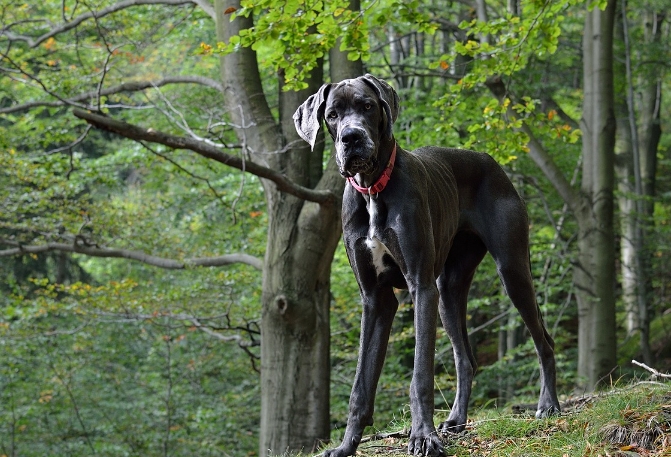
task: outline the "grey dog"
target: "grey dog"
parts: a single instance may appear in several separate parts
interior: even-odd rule
[[[359,285],[363,308],[358,362],[349,404],[349,414],[343,442],[337,448],[325,451],[325,456],[354,456],[366,426],[373,424],[374,397],[385,356],[393,319],[399,305],[392,288],[407,288],[414,304],[415,348],[413,373],[410,389],[411,428],[408,454],[434,456],[445,454],[434,424],[434,357],[438,313],[452,343],[457,375],[456,399],[448,419],[437,427],[440,432],[461,432],[466,424],[467,410],[476,363],[467,335],[466,312],[468,293],[476,268],[487,252],[492,254],[506,292],[521,315],[533,339],[541,368],[541,388],[536,417],[545,417],[560,411],[556,390],[556,373],[553,341],[546,329],[536,299],[530,271],[528,221],[525,205],[502,168],[487,154],[450,148],[422,147],[410,152],[398,147],[392,128],[399,111],[398,95],[387,83],[370,75],[323,86],[300,106],[293,117],[299,135],[313,147],[323,120],[335,143],[336,161],[340,172],[349,182],[344,191],[342,207],[343,236],[348,258]]]

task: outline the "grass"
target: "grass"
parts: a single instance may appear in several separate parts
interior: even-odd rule
[[[600,456],[607,457],[671,457],[671,383],[641,382],[590,396],[569,399],[564,403],[562,415],[549,419],[535,420],[531,411],[521,414],[512,412],[510,408],[500,410],[486,409],[474,412],[464,433],[451,436],[441,436],[447,457],[509,457],[513,456],[574,457]],[[407,455],[407,424],[396,422],[393,426],[395,430],[364,438],[356,456],[398,456]],[[439,412],[436,418],[437,422],[444,418]]]

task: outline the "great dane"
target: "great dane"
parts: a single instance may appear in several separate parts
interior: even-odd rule
[[[363,308],[358,362],[349,404],[349,414],[343,442],[337,448],[325,451],[325,456],[354,456],[365,427],[373,423],[374,399],[386,352],[393,319],[399,305],[392,288],[408,288],[414,305],[415,347],[413,373],[410,389],[411,428],[408,454],[435,456],[445,454],[434,423],[434,356],[438,313],[452,343],[457,375],[456,398],[448,419],[438,426],[442,433],[464,430],[476,362],[467,336],[466,311],[468,292],[477,266],[488,251],[492,255],[506,292],[520,313],[533,339],[540,363],[540,396],[536,416],[542,418],[560,411],[556,390],[556,373],[553,341],[546,329],[536,300],[530,268],[527,212],[524,204],[502,168],[487,154],[450,148],[422,147],[409,152],[399,147],[391,130],[400,109],[398,95],[387,83],[370,75],[323,86],[300,106],[293,117],[299,135],[313,147],[323,120],[335,144],[336,161],[340,172],[349,182],[344,191],[342,210],[344,241],[350,263],[359,285]]]

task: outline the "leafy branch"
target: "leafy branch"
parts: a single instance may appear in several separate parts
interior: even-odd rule
[[[581,199],[579,195],[575,190],[559,168],[551,156],[532,131],[528,125],[509,104],[505,106],[505,113],[510,120],[519,121],[518,126],[514,128],[526,135],[528,139],[529,154],[532,159],[548,179],[553,185],[564,201],[568,205],[572,212],[577,213],[580,207]],[[486,85],[499,102],[503,102],[510,95],[500,76],[487,78]]]
[[[4,36],[11,41],[24,41],[30,48],[35,48],[49,39],[73,29],[89,19],[98,19],[103,17],[134,6],[143,5],[175,5],[194,4],[198,5],[207,4],[200,0],[125,0],[98,11],[91,11],[84,13],[69,21],[35,38],[27,35],[22,35],[11,32],[11,28],[17,24],[10,24],[0,29],[0,37]],[[209,10],[205,9],[206,13],[210,14]]]

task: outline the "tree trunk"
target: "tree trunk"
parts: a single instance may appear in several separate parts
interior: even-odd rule
[[[262,181],[265,191],[268,215],[268,238],[263,270],[261,340],[261,414],[259,456],[289,452],[314,450],[319,442],[329,438],[329,339],[330,267],[340,232],[340,204],[333,205],[310,203],[278,191],[272,183]],[[226,107],[249,156],[249,160],[257,161],[283,173],[298,184],[330,190],[341,196],[343,181],[332,163],[322,172],[323,141],[313,150],[297,136],[292,119],[293,112],[308,96],[317,91],[323,79],[320,67],[309,77],[307,89],[297,92],[280,92],[279,124],[273,119],[262,89],[255,52],[247,47],[221,58],[221,71],[225,92]],[[253,24],[251,18],[238,17],[231,23],[223,10],[231,4],[217,1],[216,8],[218,39],[224,41]]]
[[[587,12],[584,33],[584,102],[581,126],[583,133],[583,153],[582,202],[576,215],[579,227],[578,240],[579,253],[574,272],[579,315],[578,348],[578,390],[591,392],[599,383],[608,382],[608,376],[616,366],[616,338],[614,285],[615,281],[614,262],[615,258],[613,220],[614,154],[615,125],[613,93],[613,51],[612,47],[615,4],[610,0],[604,12],[596,8]]]
[[[646,279],[650,271],[650,257],[646,251],[645,241],[649,223],[652,219],[652,198],[654,194],[654,178],[656,166],[656,155],[659,138],[659,104],[661,95],[659,75],[655,64],[646,64],[650,71],[638,80],[638,106],[635,106],[634,81],[632,74],[632,60],[628,21],[626,15],[626,2],[622,1],[621,12],[616,27],[617,37],[621,44],[622,58],[617,59],[616,74],[619,80],[620,96],[616,105],[618,132],[616,169],[618,178],[620,216],[622,236],[620,244],[622,276],[623,300],[625,305],[627,334],[631,337],[638,331],[643,361],[652,366],[653,360],[649,337],[650,282]],[[645,15],[644,31],[645,47],[653,46],[659,41],[662,16],[651,13]]]
[[[636,220],[637,216],[635,194],[631,129],[629,125],[629,117],[624,97],[618,96],[615,108],[617,122],[616,161],[616,172],[618,187],[618,199],[620,230],[620,243],[622,299],[625,307],[627,336],[632,337],[638,327],[638,304],[637,289],[639,282],[638,274],[637,225]]]
[[[660,118],[661,96],[661,73],[663,64],[656,59],[645,60],[645,70],[638,80],[638,97],[633,101],[633,87],[630,105],[630,111],[632,118],[632,129],[637,129],[638,146],[637,153],[639,178],[638,195],[640,249],[639,254],[639,279],[637,321],[644,362],[650,365],[655,363],[649,340],[652,302],[650,275],[652,269],[651,262],[651,252],[646,242],[652,230],[657,162],[657,151],[661,135]],[[659,45],[662,35],[662,25],[665,15],[653,11],[648,11],[643,15],[644,47],[654,49]],[[633,86],[633,79],[630,75],[629,82]],[[635,107],[637,118],[633,119]]]

